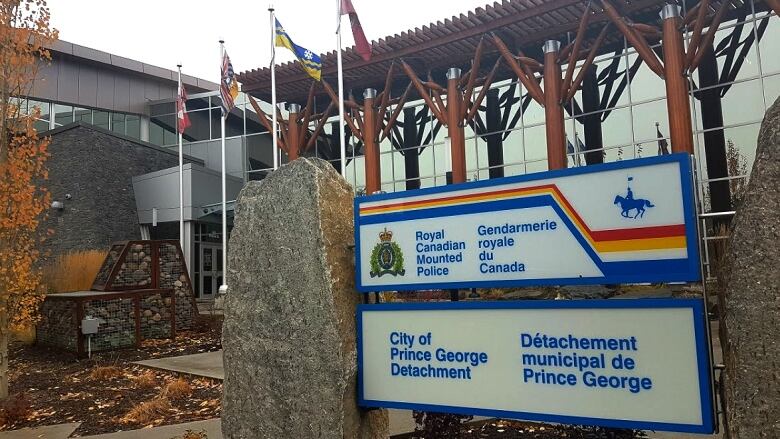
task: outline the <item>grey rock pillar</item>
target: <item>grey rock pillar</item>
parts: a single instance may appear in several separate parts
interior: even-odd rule
[[[745,439],[777,437],[780,427],[780,269],[780,132],[780,98],[767,112],[761,127],[755,160],[743,204],[738,211],[734,220],[724,272],[723,309],[721,324],[721,337],[726,368],[724,372],[727,429],[732,439]]]
[[[388,438],[387,410],[361,411],[356,404],[356,329],[355,310],[362,297],[354,289],[353,253],[347,246],[353,242],[352,190],[331,165],[320,159],[302,158],[281,167],[261,182],[250,181],[241,192],[237,201],[235,223],[229,248],[228,281],[231,288],[226,297],[223,336],[225,374],[222,419],[223,436],[228,439],[331,438]]]

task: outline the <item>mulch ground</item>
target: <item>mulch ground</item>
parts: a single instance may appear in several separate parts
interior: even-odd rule
[[[219,325],[205,325],[196,331],[178,333],[175,340],[146,340],[140,349],[131,349],[93,354],[92,359],[77,359],[74,354],[42,347],[13,344],[9,347],[10,398],[0,410],[0,431],[72,422],[82,422],[74,437],[215,418],[220,416],[222,383],[216,380],[154,370],[132,364],[133,361],[214,351],[221,349],[221,335]],[[187,382],[183,388],[165,390],[167,385],[180,377]],[[137,413],[127,416],[135,408]]]

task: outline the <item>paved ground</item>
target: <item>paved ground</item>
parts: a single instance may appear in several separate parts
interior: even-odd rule
[[[187,430],[191,430],[195,432],[205,431],[207,435],[208,439],[222,439],[221,426],[221,420],[217,418],[212,420],[198,421],[189,423],[157,427],[149,429],[145,429],[113,433],[94,436],[89,436],[89,439],[169,439],[176,438],[184,434]]]
[[[224,370],[222,360],[222,351],[203,353],[141,361],[134,363],[144,366],[159,369],[167,370],[223,380],[224,378]]]
[[[66,439],[79,427],[80,423],[69,423],[67,424],[63,424],[34,428],[28,428],[17,430],[4,432],[0,432],[0,439]]]

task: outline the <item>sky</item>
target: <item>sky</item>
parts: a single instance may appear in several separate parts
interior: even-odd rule
[[[60,39],[172,70],[181,62],[183,73],[215,82],[219,79],[219,40],[223,39],[235,70],[239,72],[269,66],[271,58],[271,29],[267,1],[149,0],[118,1],[114,0],[48,0],[53,26],[60,31]],[[352,0],[369,41],[396,34],[484,6],[489,0]],[[337,0],[280,0],[273,2],[277,17],[296,44],[318,53],[324,53],[336,49]],[[343,47],[350,47],[353,43],[348,18],[344,17]],[[286,49],[277,50],[277,64],[295,59]]]

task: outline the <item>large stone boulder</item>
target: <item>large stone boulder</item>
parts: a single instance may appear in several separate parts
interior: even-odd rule
[[[738,211],[734,220],[724,273],[723,308],[721,324],[721,338],[726,368],[724,374],[728,429],[732,439],[776,438],[780,433],[780,98],[766,113],[759,135],[756,156],[743,204]]]
[[[353,243],[353,200],[351,188],[326,161],[302,158],[282,167],[260,182],[250,182],[241,192],[237,201],[235,223],[229,246],[227,282],[229,287],[225,302],[223,336],[225,374],[222,417],[223,435],[227,439],[331,438],[388,438],[388,419],[386,410],[361,411],[356,404],[356,305],[363,299],[354,289],[353,253],[348,246]]]

